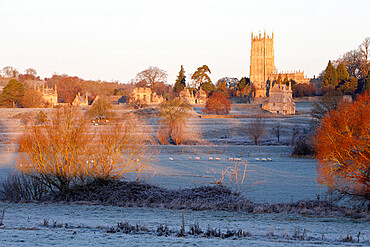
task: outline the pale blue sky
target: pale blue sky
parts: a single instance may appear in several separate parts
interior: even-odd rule
[[[105,1],[71,0],[58,1],[46,0],[0,0],[0,67],[13,66],[22,72],[29,67],[35,68],[41,77],[49,77],[55,72],[62,74],[75,75],[85,79],[116,80],[125,83],[134,78],[136,74],[150,66],[156,66],[167,71],[169,75],[168,82],[173,83],[182,64],[187,75],[194,72],[196,68],[204,64],[208,65],[212,72],[211,78],[215,82],[220,78],[226,76],[238,78],[249,75],[251,40],[251,32],[265,31],[269,34],[274,31],[275,65],[279,71],[303,69],[309,77],[319,74],[326,66],[329,59],[335,59],[345,52],[356,48],[365,38],[370,36],[370,0],[350,0],[346,1],[336,0],[291,1],[203,0],[157,0]]]

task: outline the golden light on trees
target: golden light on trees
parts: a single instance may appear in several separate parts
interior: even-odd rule
[[[330,111],[325,117],[318,129],[315,141],[316,151],[316,156],[319,162],[317,167],[318,177],[318,181],[322,184],[327,186],[331,189],[345,195],[352,195],[359,196],[370,199],[370,104],[370,94],[367,92],[359,97],[354,103],[344,102],[335,110]]]
[[[140,124],[136,119],[128,117],[119,121],[96,126],[91,124],[85,116],[74,107],[68,107],[56,110],[55,114],[50,117],[50,121],[43,125],[39,125],[32,123],[25,127],[25,131],[20,141],[21,154],[17,169],[24,174],[31,176],[39,180],[49,187],[49,189],[61,192],[63,196],[68,193],[71,185],[83,183],[92,179],[112,179],[121,178],[128,173],[137,172],[136,180],[143,172],[151,167],[152,158],[146,147],[142,142],[142,137],[138,132]]]

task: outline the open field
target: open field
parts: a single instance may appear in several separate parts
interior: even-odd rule
[[[181,226],[181,211],[155,208],[127,208],[93,205],[68,205],[60,203],[46,204],[22,204],[0,203],[0,210],[5,208],[4,226],[0,229],[0,245],[9,246],[80,246],[93,245],[124,246],[154,246],[241,246],[347,246],[353,244],[357,246],[370,246],[370,222],[366,219],[307,217],[300,215],[270,214],[252,214],[237,212],[209,211],[197,211],[185,210],[185,231],[189,231],[191,224],[198,223],[203,231],[207,230],[208,225],[212,228],[220,228],[222,233],[226,233],[227,229],[234,230],[242,229],[249,236],[238,239],[194,236],[178,237],[173,233],[167,237],[157,236],[156,229],[161,224],[167,224],[170,230],[178,231]],[[246,135],[246,128],[249,118],[231,119],[202,119],[195,115],[189,120],[189,128],[201,141],[202,145],[191,145],[171,146],[151,145],[150,149],[158,152],[155,177],[148,177],[148,182],[168,188],[188,188],[211,182],[202,177],[206,171],[214,170],[217,174],[236,163],[228,158],[239,158],[248,164],[248,176],[242,194],[256,202],[289,202],[304,199],[316,199],[317,195],[323,198],[325,189],[320,187],[315,180],[315,160],[292,158],[288,157],[293,148],[288,145],[291,140],[291,128],[296,125],[303,131],[309,127],[309,117],[305,114],[292,117],[267,119],[268,130],[280,122],[282,128],[281,140],[279,144],[271,131],[262,140],[263,146],[254,146]],[[25,113],[26,109],[0,109],[2,116],[2,128],[0,150],[0,182],[5,180],[8,173],[13,171],[17,156],[15,141],[22,131],[19,116]],[[152,232],[139,234],[107,233],[108,228],[116,226],[118,222],[128,222],[132,225],[144,225]],[[237,106],[233,111],[237,114],[245,114],[249,108]],[[148,130],[156,130],[155,121],[147,121]],[[256,181],[264,182],[248,189],[248,185]],[[271,158],[271,161],[262,161],[262,158]],[[302,108],[310,108],[305,102]],[[353,243],[344,242],[352,238]]]

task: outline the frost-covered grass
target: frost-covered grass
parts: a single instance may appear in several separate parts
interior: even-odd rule
[[[253,214],[240,212],[202,211],[184,210],[185,220],[185,237],[177,237],[182,225],[182,210],[143,208],[127,208],[95,205],[37,204],[6,204],[0,203],[0,208],[6,207],[4,225],[0,231],[0,246],[98,246],[102,245],[115,246],[183,246],[187,245],[198,246],[334,246],[346,246],[354,244],[356,246],[369,246],[369,221],[342,218],[312,217],[307,217],[294,214]],[[246,235],[241,237],[235,236],[225,237],[228,231],[237,233],[240,229]],[[196,225],[203,233],[198,234],[190,234]],[[123,228],[118,232],[108,232],[113,228]],[[137,225],[139,226],[139,231],[132,230],[126,231]],[[208,232],[213,232],[209,236],[203,235]],[[360,231],[359,242],[357,244],[357,237]],[[345,242],[352,237],[353,242]],[[221,233],[220,237],[216,236],[219,231]],[[225,238],[221,238],[223,233]]]
[[[80,198],[66,203],[0,203],[0,209],[6,208],[3,223],[0,230],[0,246],[128,246],[323,246],[340,246],[344,245],[369,246],[370,226],[368,212],[361,218],[342,217],[347,215],[360,216],[358,212],[316,201],[317,197],[323,198],[325,189],[321,188],[315,180],[315,159],[305,159],[289,158],[292,126],[298,126],[302,129],[309,128],[309,117],[303,115],[294,117],[271,119],[267,122],[269,131],[279,122],[283,127],[280,145],[271,132],[261,140],[270,146],[252,146],[245,132],[249,119],[202,119],[194,116],[189,122],[189,130],[196,132],[196,137],[209,144],[201,146],[151,146],[160,151],[156,165],[157,172],[154,178],[147,180],[151,188],[168,195],[173,192],[171,203],[171,197],[158,197],[159,203],[155,205],[152,198],[136,194],[137,201],[124,202],[119,194],[100,193],[102,197],[112,198],[106,205],[97,205],[102,202]],[[217,173],[236,163],[229,157],[237,157],[248,162],[248,174],[246,188],[254,181],[266,181],[261,184],[244,191],[239,196],[228,193],[228,200],[212,201],[206,197],[194,202],[180,196],[200,192],[195,188],[210,183],[202,177],[207,170],[214,169]],[[7,151],[8,143],[0,143],[0,182],[4,181],[13,168],[17,156],[17,152]],[[16,139],[22,129],[16,119],[17,111],[12,111],[12,118],[5,121],[10,139]],[[135,226],[142,226],[142,232],[122,234],[122,232],[108,233],[109,229],[117,227],[120,222]],[[217,236],[207,237],[202,235],[208,231],[227,234],[228,228],[230,232],[241,230],[248,234],[240,238],[234,236],[223,239]],[[185,223],[187,236],[178,238],[177,234],[181,227],[181,209],[186,205],[185,214]],[[249,111],[248,107],[234,108],[233,115]],[[158,236],[158,228],[166,232],[165,225],[173,234]],[[189,234],[196,224],[203,233],[196,235]],[[156,130],[155,121],[149,121],[148,130]],[[111,206],[115,200],[125,207]],[[260,159],[269,157],[273,160],[268,162]],[[209,160],[210,156],[221,160]],[[202,158],[196,161],[195,157]]]
[[[247,175],[242,193],[246,197],[255,202],[290,202],[305,199],[315,199],[319,196],[323,198],[325,189],[320,187],[315,180],[315,170],[316,162],[312,159],[289,158],[289,154],[293,148],[286,146],[267,146],[214,145],[210,146],[155,146],[160,152],[156,166],[157,170],[156,174],[150,183],[168,188],[190,188],[212,181],[202,178],[206,171],[213,170],[218,174],[229,166],[239,162],[229,161],[229,157],[237,157],[247,162]],[[249,186],[256,181],[263,181],[262,183],[253,187],[248,189]],[[262,161],[261,158],[271,158],[273,161]],[[200,160],[195,160],[195,156],[201,158]],[[208,159],[213,156],[213,160]],[[215,159],[220,157],[220,161]]]

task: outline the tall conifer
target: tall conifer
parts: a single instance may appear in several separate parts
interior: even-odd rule
[[[349,73],[348,73],[344,64],[345,63],[340,63],[337,68],[336,70],[337,72],[337,79],[339,84],[342,81],[347,81],[349,78]]]
[[[3,89],[2,93],[0,95],[0,103],[11,107],[15,107],[16,103],[20,107],[24,93],[24,87],[22,83],[17,81],[16,79],[11,79],[8,83]]]
[[[185,72],[182,64],[181,66],[181,70],[180,68],[179,74],[177,78],[174,86],[174,90],[175,92],[179,92],[183,90],[186,86],[186,79]]]
[[[323,78],[322,85],[323,86],[332,86],[334,87],[338,85],[337,72],[337,71],[333,65],[332,65],[331,61],[329,61],[326,69],[325,70],[325,74]]]

